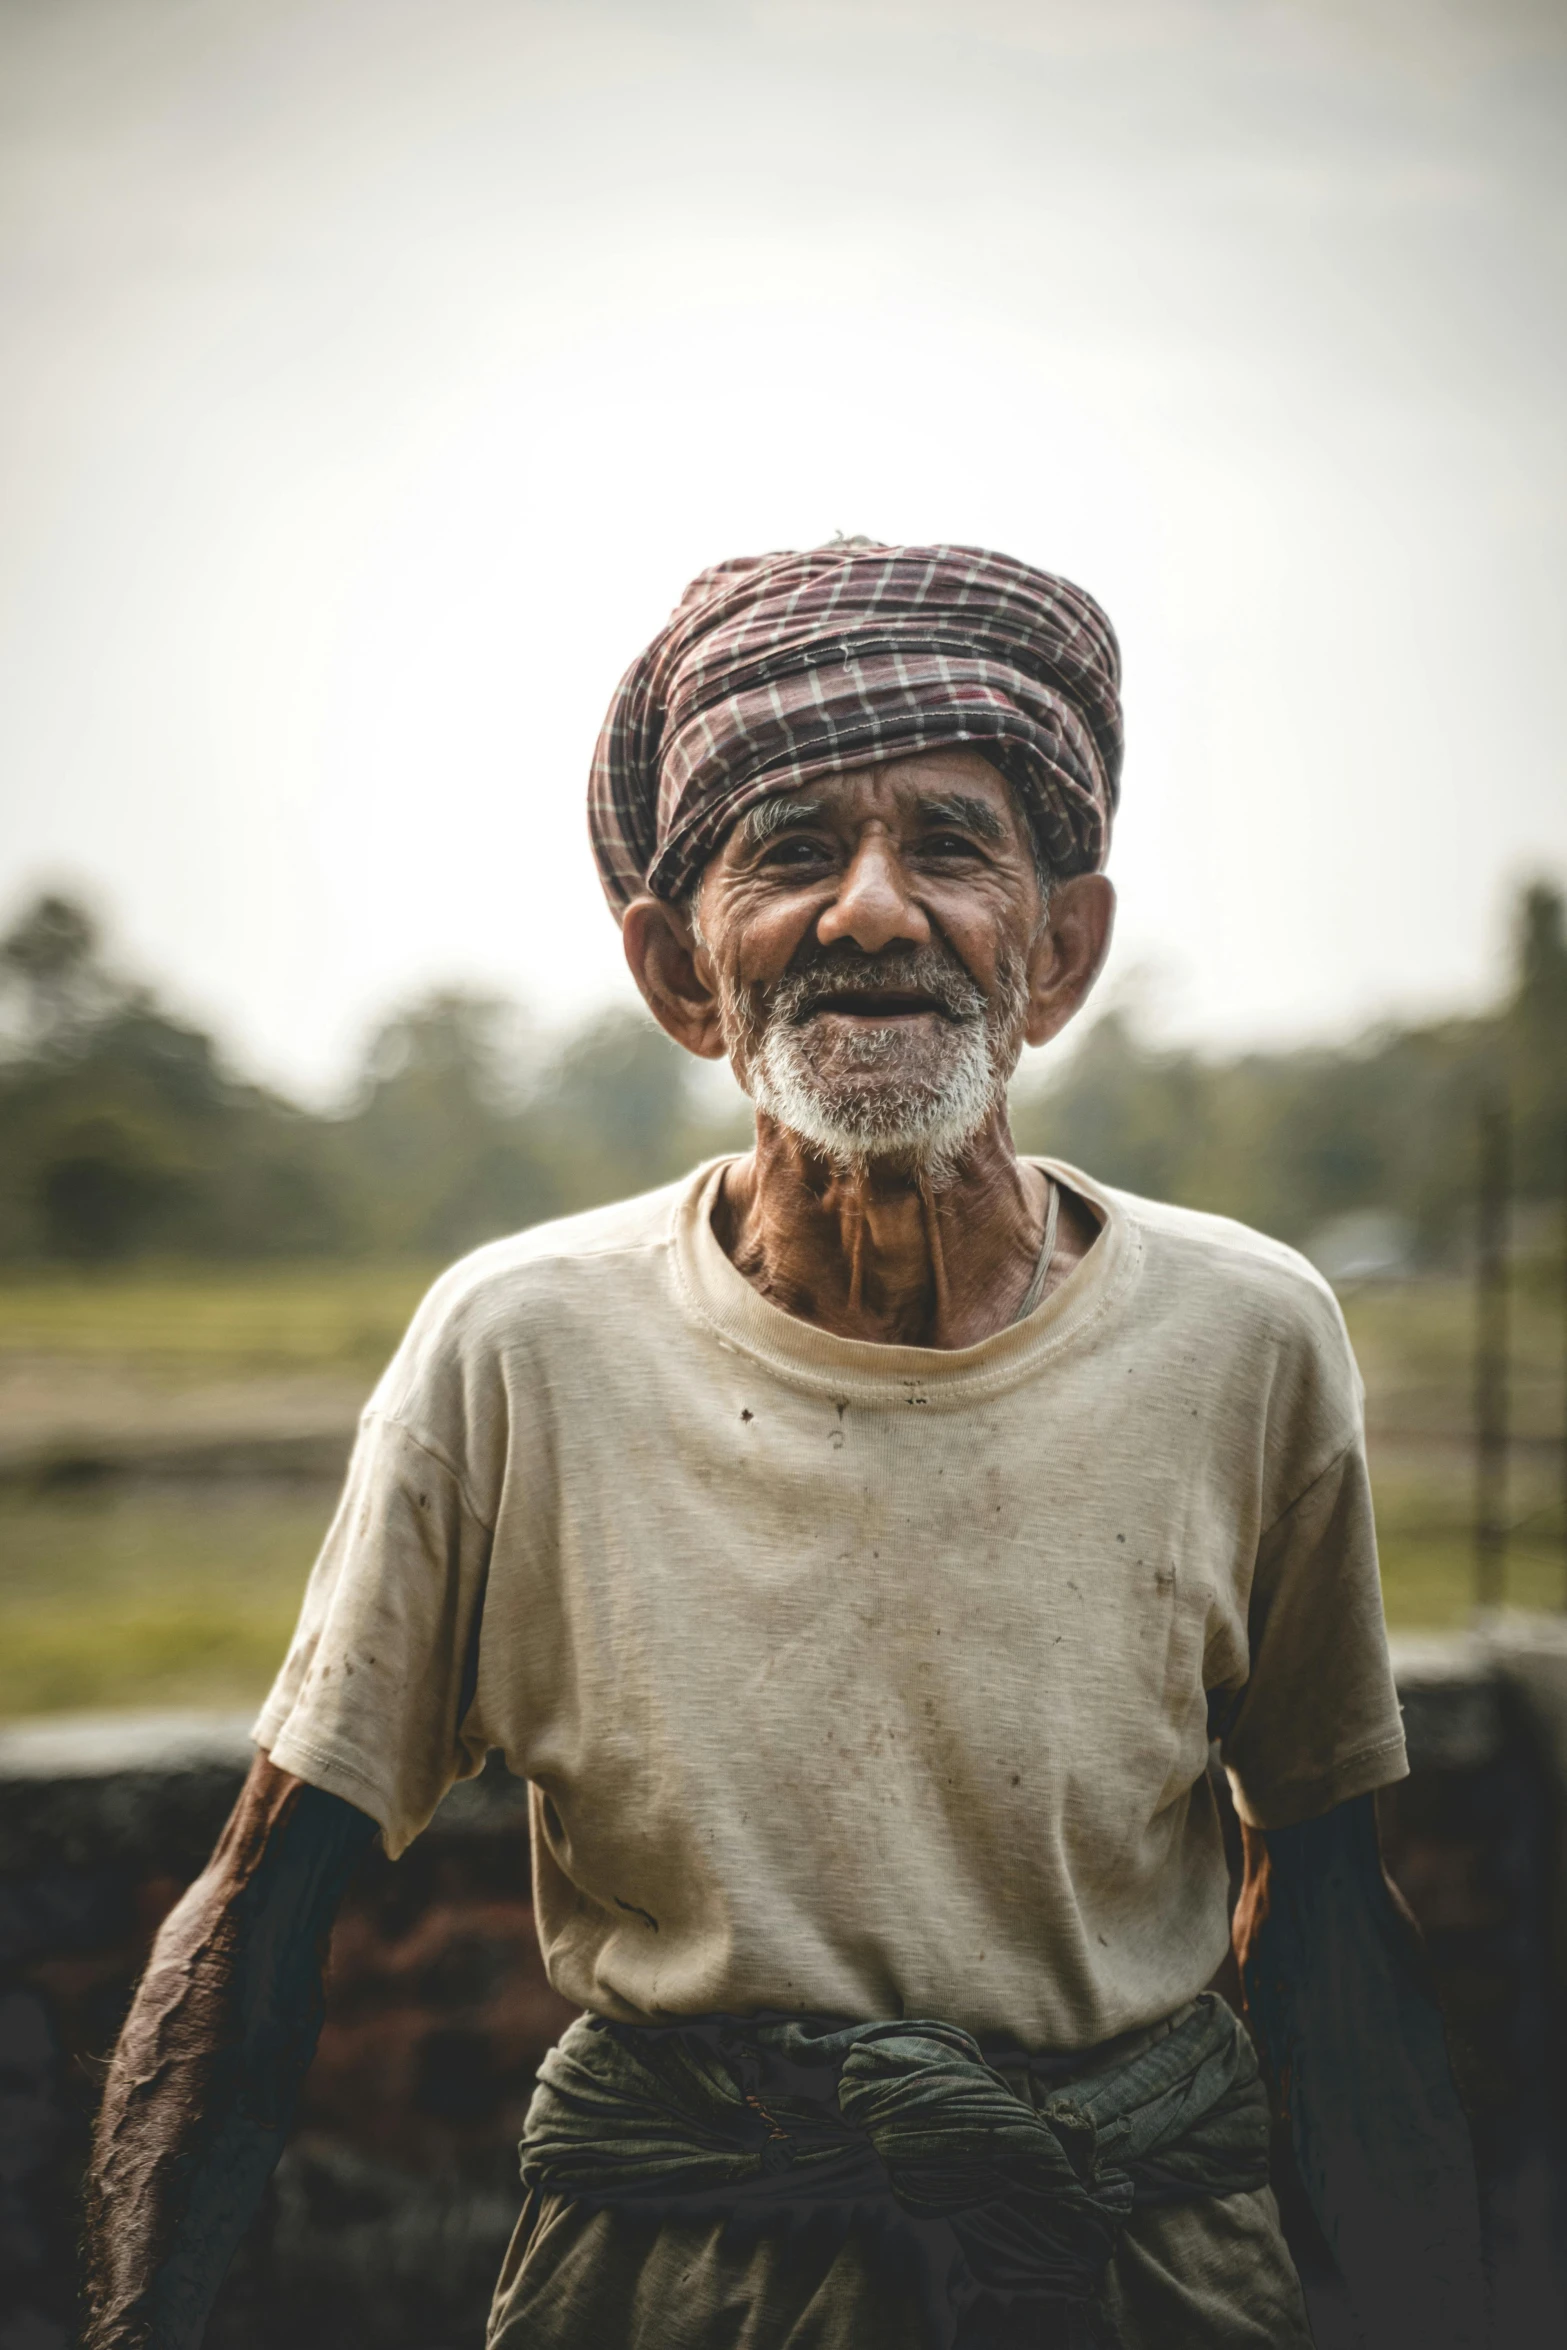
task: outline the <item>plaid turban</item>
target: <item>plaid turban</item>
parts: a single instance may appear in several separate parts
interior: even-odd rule
[[[694,579],[666,626],[621,680],[599,739],[589,788],[590,831],[604,889],[617,920],[637,893],[681,899],[734,821],[757,802],[824,776],[946,745],[971,744],[1015,786],[1050,871],[1063,876],[1098,869],[1105,861],[1122,757],[1118,646],[1107,616],[1081,588],[997,553],[958,545],[899,547],[854,540],[717,564]]]

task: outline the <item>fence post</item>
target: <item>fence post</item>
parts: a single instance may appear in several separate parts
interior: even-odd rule
[[[1483,1101],[1479,1111],[1474,1396],[1476,1443],[1475,1542],[1476,1603],[1482,1610],[1501,1606],[1505,1593],[1507,1534],[1508,1428],[1508,1324],[1507,1251],[1510,1180],[1510,1130],[1506,1098],[1498,1093]]]

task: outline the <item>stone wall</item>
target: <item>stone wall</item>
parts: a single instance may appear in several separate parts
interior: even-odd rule
[[[491,2285],[519,2206],[515,2146],[536,2063],[571,2013],[545,1983],[531,1921],[525,1791],[492,1761],[483,1777],[451,1795],[428,1831],[397,1865],[373,1854],[357,1875],[334,1935],[325,2026],[293,2140],[222,2298],[208,2340],[228,2350],[477,2350]],[[1564,2310],[1550,2245],[1566,2242],[1567,1980],[1561,1789],[1567,1785],[1567,1627],[1509,1621],[1462,1640],[1402,1644],[1396,1658],[1415,1771],[1384,1803],[1389,1862],[1425,1929],[1483,2165],[1503,2338],[1516,2350],[1563,2339]],[[73,2337],[78,2186],[102,2066],[153,1933],[210,1848],[249,1758],[243,1721],[125,1716],[0,1732],[0,2350],[65,2350]],[[1324,2350],[1346,2339],[1330,2268],[1284,2165],[1279,2183]]]

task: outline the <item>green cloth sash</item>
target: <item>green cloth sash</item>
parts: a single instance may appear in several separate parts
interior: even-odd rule
[[[578,2019],[544,2061],[522,2139],[522,2177],[528,2188],[660,2216],[795,2217],[829,2207],[890,2221],[920,2259],[935,2342],[1022,2339],[1073,2346],[1107,2342],[1093,2300],[1133,2202],[1235,2194],[1267,2184],[1270,2110],[1250,2043],[1231,2009],[1206,1993],[1165,2032],[1119,2060],[987,2057],[969,2033],[937,2021],[849,2023],[819,2018],[705,2018],[668,2026],[628,2026],[593,2017]],[[1031,2074],[1020,2096],[999,2068]]]

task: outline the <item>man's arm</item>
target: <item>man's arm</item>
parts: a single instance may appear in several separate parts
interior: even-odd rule
[[[1247,2004],[1287,2111],[1299,2173],[1373,2350],[1469,2350],[1485,2340],[1477,2195],[1468,2126],[1455,2089],[1420,1932],[1382,1866],[1373,1798],[1367,1794],[1299,1825],[1267,1831],[1245,1828],[1245,1878],[1233,1928]]]
[[[214,2297],[281,2150],[321,2026],[323,1968],[331,1925],[348,1877],[375,1834],[375,1823],[341,1799],[306,1785],[258,1754],[212,1858],[161,1928],[112,2061],[96,2135],[87,2193],[88,2350],[196,2350]]]

